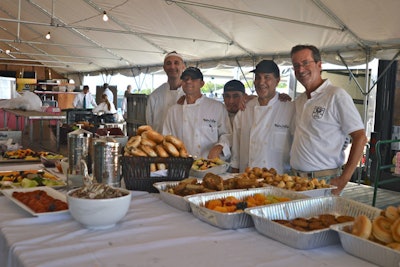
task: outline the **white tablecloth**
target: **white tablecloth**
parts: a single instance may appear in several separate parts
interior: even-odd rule
[[[343,250],[341,244],[312,250],[297,250],[261,235],[253,228],[234,230],[221,230],[197,219],[191,213],[180,211],[162,202],[157,194],[149,194],[145,192],[132,192],[132,201],[128,213],[116,227],[108,230],[90,230],[83,227],[68,214],[33,217],[3,196],[0,197],[0,266],[14,267],[101,266],[114,267],[147,266],[253,266],[315,266],[319,267],[358,266],[366,267],[374,265],[350,255]]]

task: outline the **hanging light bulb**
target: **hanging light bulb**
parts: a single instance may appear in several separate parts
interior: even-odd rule
[[[104,22],[108,21],[108,17],[106,11],[104,11],[103,14],[103,21],[106,21]]]
[[[48,41],[51,37],[50,32],[48,32],[45,37]]]

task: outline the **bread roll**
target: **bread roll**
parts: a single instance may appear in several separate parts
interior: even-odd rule
[[[141,138],[141,140],[140,144],[146,146],[150,146],[148,147],[154,148],[157,144],[153,141],[147,138]]]
[[[184,144],[181,145],[183,146],[179,149],[180,157],[186,158],[190,156],[189,155]]]
[[[163,144],[164,149],[169,153],[169,155],[173,156],[174,157],[179,157],[180,154],[178,149],[171,143],[166,141],[164,141]]]
[[[352,230],[352,234],[353,234],[362,238],[367,239],[368,239],[371,234],[372,228],[372,224],[370,220],[367,216],[363,215],[360,215],[355,218]]]
[[[397,220],[393,222],[391,226],[391,230],[393,238],[395,241],[400,242],[400,218],[397,219]]]
[[[152,127],[149,125],[142,125],[138,127],[136,133],[137,135],[141,135],[144,131],[152,130]]]
[[[169,155],[162,145],[158,144],[160,145],[156,145],[155,150],[158,156],[161,157],[169,157]]]
[[[162,142],[164,140],[164,136],[159,133],[156,131],[152,130],[148,130],[141,133],[142,138],[146,138],[151,140],[158,144]]]
[[[182,148],[183,144],[183,142],[178,138],[172,135],[166,135],[165,138],[166,141],[172,143],[178,150]]]
[[[139,148],[132,148],[130,151],[131,155],[136,156],[140,156],[144,157],[148,156],[144,151]]]
[[[157,163],[156,165],[158,170],[166,170],[167,169],[166,164],[162,163]]]
[[[150,172],[154,172],[157,171],[156,164],[155,163],[151,163],[150,166]]]
[[[143,150],[146,154],[147,155],[151,157],[157,157],[157,154],[150,146],[142,145],[141,144],[140,149]]]
[[[391,220],[383,216],[379,216],[375,218],[374,219],[372,223],[372,235],[377,239],[382,242],[386,244],[394,242],[391,229]]]
[[[136,148],[140,145],[141,141],[141,136],[133,136],[131,137],[130,137],[126,145],[128,147],[132,147]]]

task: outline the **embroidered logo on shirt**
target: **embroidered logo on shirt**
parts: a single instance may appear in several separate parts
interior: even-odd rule
[[[213,132],[215,127],[216,127],[216,123],[217,124],[215,119],[211,119],[203,118],[203,122],[205,122],[209,128],[211,132]]]
[[[314,119],[320,119],[322,118],[325,111],[325,109],[326,108],[317,106],[315,107],[314,108],[313,113],[312,115]]]
[[[275,123],[274,126],[278,128],[283,128],[288,129],[289,127],[289,126],[285,124],[281,124]]]

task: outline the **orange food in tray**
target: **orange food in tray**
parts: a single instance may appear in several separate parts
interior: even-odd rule
[[[49,195],[45,192],[41,190],[35,190],[30,192],[13,192],[12,196],[27,206],[35,212],[38,213],[58,211],[69,209],[67,203],[58,199],[56,199]]]
[[[286,197],[282,197],[271,195],[266,195],[258,193],[252,196],[248,196],[243,200],[238,199],[232,196],[228,196],[222,199],[216,199],[210,200],[205,203],[205,207],[209,209],[217,211],[226,213],[227,212],[242,212],[245,208],[258,206],[287,201],[290,201],[291,199]]]
[[[50,152],[43,152],[45,151],[37,152],[32,150],[28,148],[29,149],[19,149],[11,151],[6,151],[3,156],[3,159],[12,159],[31,160],[39,160],[41,155],[47,156],[46,155]]]

